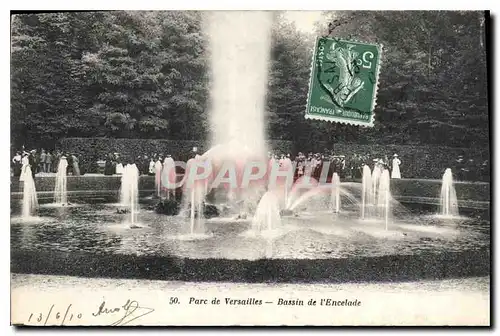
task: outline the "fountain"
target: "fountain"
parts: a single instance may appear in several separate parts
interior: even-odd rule
[[[161,187],[167,200],[170,200],[171,196],[175,200],[175,188],[170,187],[173,183],[174,185],[176,181],[175,163],[169,154],[165,159],[163,165],[161,176]]]
[[[331,198],[331,208],[334,213],[339,213],[340,209],[341,200],[340,199],[340,190],[341,188],[340,183],[340,179],[337,173],[333,173],[332,179]]]
[[[130,179],[132,178],[131,173],[132,172],[129,168],[129,165],[126,165],[123,170],[123,172],[121,176],[120,197],[120,206],[127,208],[130,206],[131,202],[131,193],[132,191],[133,183],[130,183]]]
[[[197,240],[212,237],[212,234],[205,234],[205,218],[204,214],[205,210],[205,198],[208,192],[207,179],[196,179],[190,175],[195,169],[198,170],[198,174],[201,174],[200,169],[202,168],[194,168],[194,164],[199,164],[203,161],[202,157],[197,155],[196,158],[191,158],[186,164],[186,172],[183,179],[182,192],[182,197],[180,205],[180,210],[177,216],[185,224],[182,229],[182,233],[171,237],[171,238],[181,240]]]
[[[378,196],[377,205],[377,210],[379,213],[379,217],[383,218],[385,223],[385,229],[388,230],[388,226],[390,217],[390,203],[391,199],[390,186],[390,174],[388,169],[384,169],[381,174],[379,184]]]
[[[381,176],[382,172],[382,169],[377,165],[379,164],[375,164],[373,171],[371,175],[371,180],[372,184],[371,189],[372,194],[371,195],[371,200],[374,207],[374,209],[377,205],[377,200],[379,184],[379,180]]]
[[[265,140],[264,113],[266,104],[266,94],[268,82],[268,69],[271,44],[271,29],[273,18],[271,12],[245,11],[218,11],[207,14],[207,20],[211,66],[211,88],[210,93],[211,107],[210,112],[212,147],[202,157],[210,161],[213,168],[220,169],[226,161],[237,166],[236,179],[240,182],[240,176],[246,163],[252,160],[260,160],[264,158],[267,151]],[[233,208],[240,208],[240,212],[254,208],[255,204],[246,204],[250,200],[245,196],[252,194],[252,190],[243,192],[239,186],[227,186],[225,198]],[[183,203],[190,203],[190,226],[193,227],[193,218],[197,208],[202,207],[205,193],[194,188],[185,193]],[[257,185],[246,189],[259,189]]]
[[[382,169],[378,166],[374,166],[373,175],[368,166],[364,165],[363,169],[361,197],[361,220],[369,219],[371,220],[380,218],[384,219],[386,231],[388,226],[391,215],[391,206],[392,198],[390,188],[390,174],[388,169]]]
[[[252,230],[256,233],[260,233],[264,231],[268,231],[269,232],[281,226],[281,222],[279,202],[279,198],[277,197],[275,192],[267,191],[262,197],[258,205],[253,218],[252,223]]]
[[[137,222],[138,206],[138,186],[139,172],[135,164],[127,164],[124,169],[123,174],[121,180],[121,195],[120,200],[122,205],[128,208],[130,213],[129,222],[130,228],[138,228]]]
[[[66,157],[62,156],[59,162],[55,181],[54,198],[54,203],[58,205],[64,206],[68,205],[67,196],[67,169],[68,163]]]
[[[372,188],[371,175],[371,171],[368,165],[364,165],[363,168],[362,183],[361,206],[361,219],[365,219],[365,217],[367,214],[367,206],[371,205],[372,204],[371,199],[372,195],[371,186]]]
[[[306,200],[320,193],[320,189],[318,187],[318,181],[311,177],[306,175],[297,179],[291,188],[287,196],[287,200],[286,204],[285,209],[292,210],[302,203]]]
[[[453,217],[459,215],[458,204],[456,193],[453,182],[453,177],[451,169],[447,168],[444,173],[442,179],[442,183],[440,195],[440,215],[447,217]]]
[[[209,34],[211,58],[211,108],[212,144],[228,144],[234,140],[238,143],[246,145],[253,155],[264,156],[266,152],[264,118],[268,80],[268,68],[271,45],[271,39],[272,13],[264,11],[218,11],[208,14],[209,24]],[[238,152],[234,158],[238,159]]]
[[[193,236],[198,235],[202,235],[205,233],[204,212],[205,184],[198,184],[189,189],[190,203],[190,226],[189,235]]]
[[[29,165],[27,165],[23,174],[25,174],[23,186],[22,212],[22,221],[30,220],[38,207],[38,203],[35,184],[33,178],[31,169]]]

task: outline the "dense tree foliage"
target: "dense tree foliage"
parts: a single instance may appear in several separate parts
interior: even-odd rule
[[[184,139],[196,139],[204,136],[206,116],[204,112],[207,95],[205,44],[202,38],[200,12],[98,12],[94,13],[60,13],[16,16],[13,20],[12,53],[12,134],[16,143],[37,143],[40,138],[46,144],[65,136],[89,136],[138,137]]]
[[[11,103],[11,125],[13,145],[36,145],[51,146],[62,137],[106,137],[184,139],[203,139],[207,137],[208,76],[206,42],[200,12],[115,12],[51,13],[14,16],[12,20]],[[267,116],[270,138],[288,140],[308,146],[320,141],[328,147],[337,142],[427,144],[436,144],[463,147],[467,145],[488,146],[487,78],[483,12],[434,12],[325,12],[326,21],[331,23],[331,36],[352,38],[383,43],[384,52],[375,125],[373,129],[305,120],[304,116],[314,36],[300,31],[278,14],[273,30]],[[318,27],[318,34],[326,34],[326,27]]]

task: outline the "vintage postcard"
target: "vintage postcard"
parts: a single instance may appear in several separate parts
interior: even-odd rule
[[[490,326],[491,221],[490,212],[490,128],[488,95],[489,11],[99,11],[69,12],[11,13],[11,126],[10,189],[11,325],[21,326]]]

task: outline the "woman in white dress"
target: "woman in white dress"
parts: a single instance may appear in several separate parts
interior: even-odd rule
[[[152,157],[149,164],[148,173],[150,175],[154,175],[155,173],[155,162],[153,158]]]
[[[29,171],[25,168],[28,166],[29,166],[29,157],[28,159],[29,154],[26,152],[24,152],[21,161],[22,168],[21,166],[21,172],[20,176],[19,181],[24,181],[26,176],[26,174],[31,174],[31,171]]]
[[[115,170],[115,174],[122,175],[124,171],[124,169],[123,165],[120,160],[116,165]]]
[[[391,178],[399,179],[401,178],[400,169],[399,167],[401,163],[400,159],[399,159],[397,154],[394,154],[392,162],[392,171]]]

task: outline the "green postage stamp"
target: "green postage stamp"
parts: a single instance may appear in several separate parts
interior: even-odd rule
[[[381,59],[382,45],[325,37],[319,37],[316,42],[313,56],[305,118],[358,125],[373,126]]]

